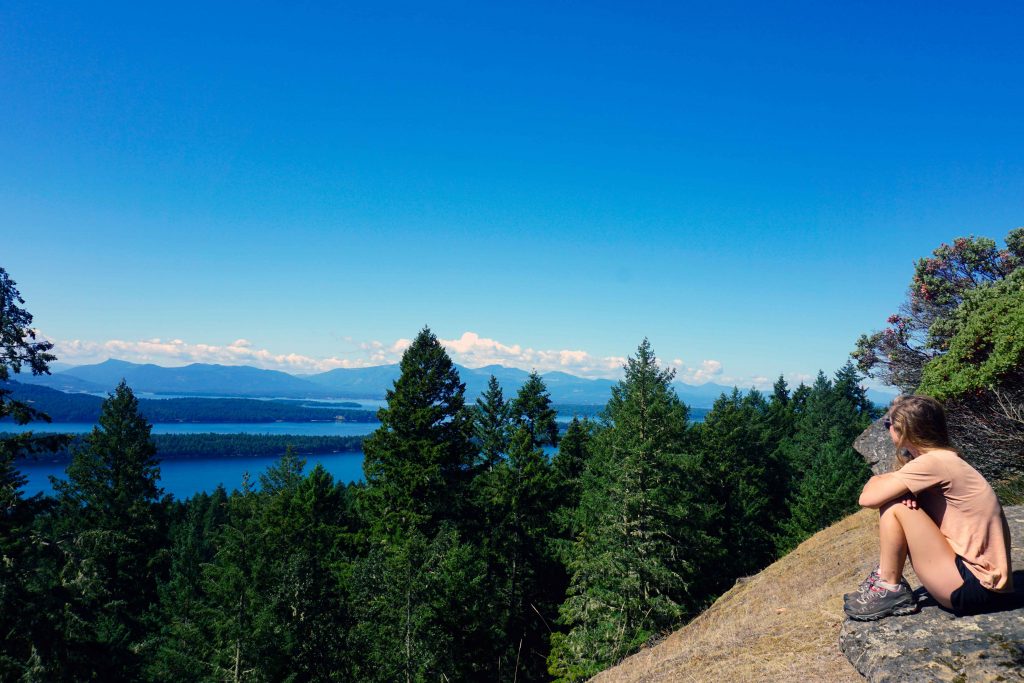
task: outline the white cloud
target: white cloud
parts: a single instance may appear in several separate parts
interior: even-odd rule
[[[207,363],[231,365],[245,364],[263,368],[282,370],[290,372],[317,372],[344,367],[363,367],[382,363],[373,362],[372,358],[354,359],[343,359],[335,357],[317,358],[295,353],[274,353],[266,349],[256,349],[248,340],[240,339],[226,345],[215,345],[200,343],[190,343],[180,339],[166,340],[156,338],[147,340],[131,341],[117,339],[100,342],[77,340],[52,340],[55,345],[55,353],[61,361],[73,364],[86,364],[100,362],[109,358],[116,358],[138,363],[153,363],[172,366],[193,363]],[[386,359],[382,362],[395,362]]]
[[[696,368],[683,366],[678,372],[677,377],[683,381],[690,384],[702,384],[713,380],[718,381],[726,379],[721,376],[723,371],[721,362],[717,360],[709,359],[701,361],[700,365]],[[681,361],[678,364],[683,365]]]
[[[616,377],[621,375],[621,368],[625,361],[625,357],[611,356],[594,356],[586,351],[577,349],[543,350],[524,347],[518,344],[507,344],[466,331],[457,339],[439,339],[455,361],[468,367],[481,367],[494,364],[536,370],[543,372],[558,370],[585,377]]]
[[[73,364],[88,364],[114,358],[140,363],[153,363],[170,366],[197,363],[242,364],[297,373],[321,372],[337,368],[356,368],[396,363],[411,343],[410,339],[402,338],[389,342],[374,340],[350,343],[354,351],[339,354],[346,356],[316,357],[295,353],[278,353],[255,346],[250,339],[240,338],[226,345],[197,343],[176,339],[153,338],[134,341],[115,339],[100,342],[83,340],[53,340],[56,354],[61,361]],[[495,364],[542,372],[561,371],[583,377],[620,378],[626,358],[622,356],[598,356],[581,349],[537,349],[484,337],[475,332],[467,331],[457,338],[440,340],[456,363],[475,368]],[[667,364],[677,371],[677,379],[690,384],[702,384],[709,381],[744,386],[771,386],[765,377],[740,378],[724,375],[722,362],[714,359],[701,360],[696,366],[687,365],[681,358],[675,358]]]

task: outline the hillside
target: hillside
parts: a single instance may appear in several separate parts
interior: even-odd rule
[[[853,589],[874,564],[877,547],[877,512],[863,510],[814,535],[792,552],[753,577],[743,579],[692,622],[654,646],[644,650],[592,679],[598,683],[621,683],[630,682],[827,680],[833,683],[864,681],[838,648],[837,641],[843,617],[842,594]],[[916,577],[907,573],[912,584],[917,585]]]

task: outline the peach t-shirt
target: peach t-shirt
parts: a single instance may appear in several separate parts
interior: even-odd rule
[[[972,467],[954,452],[938,450],[925,453],[915,458],[894,473],[918,499],[921,506],[938,525],[954,552],[962,558],[966,567],[977,577],[981,585],[993,591],[1004,592],[1013,590],[1010,554],[1010,534],[1004,514],[996,496],[988,482]]]

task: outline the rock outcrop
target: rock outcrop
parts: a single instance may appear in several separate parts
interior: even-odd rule
[[[853,444],[854,449],[863,457],[875,475],[891,472],[899,468],[896,458],[895,448],[887,430],[883,423],[883,418],[880,418],[859,435]]]
[[[873,683],[943,681],[1024,681],[1024,544],[1024,505],[1005,508],[1011,532],[1015,586],[1017,599],[1003,611],[959,618],[939,606],[918,588],[918,595],[924,595],[919,613],[903,617],[890,617],[874,622],[845,621],[840,632],[840,648],[858,671]]]

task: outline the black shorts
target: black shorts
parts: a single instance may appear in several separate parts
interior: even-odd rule
[[[954,562],[963,580],[963,585],[952,592],[950,598],[953,612],[958,616],[963,616],[977,614],[1002,608],[1006,601],[1007,595],[988,590],[982,586],[977,578],[965,565],[961,557],[957,556]]]

